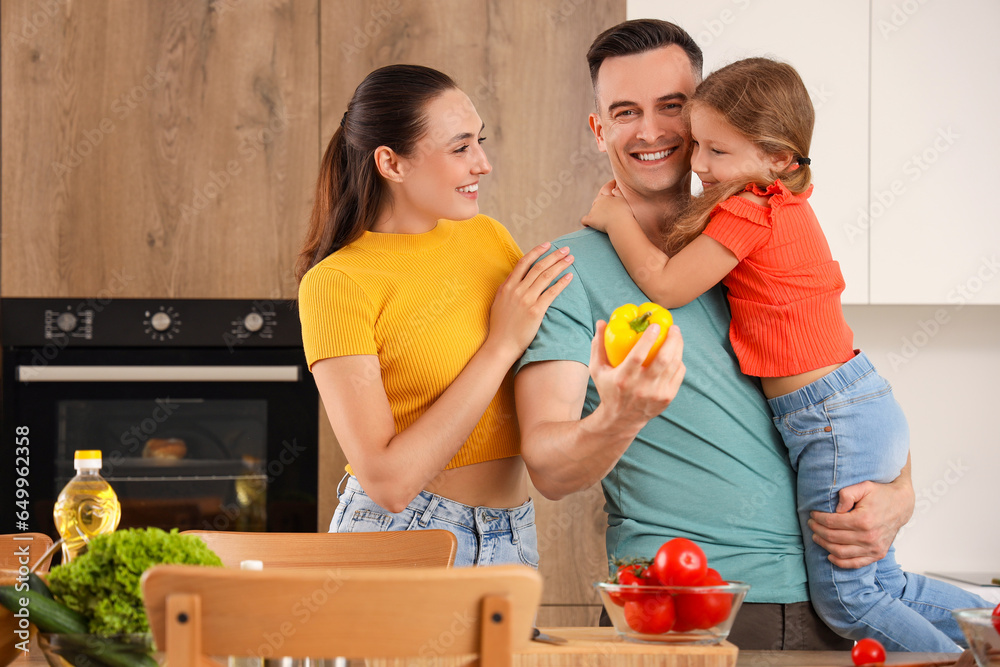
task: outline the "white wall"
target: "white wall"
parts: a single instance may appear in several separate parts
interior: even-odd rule
[[[918,500],[911,523],[901,531],[896,543],[898,559],[905,569],[915,572],[949,570],[991,571],[1000,574],[1000,447],[1000,306],[847,306],[844,311],[855,333],[855,344],[865,350],[883,376],[890,381],[910,423],[914,490]]]

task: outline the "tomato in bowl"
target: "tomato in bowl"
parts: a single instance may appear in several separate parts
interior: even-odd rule
[[[643,585],[600,582],[595,584],[614,628],[620,636],[633,641],[687,644],[718,644],[728,636],[734,620],[750,586],[740,582],[723,582],[720,577],[717,583],[693,586],[659,585]]]

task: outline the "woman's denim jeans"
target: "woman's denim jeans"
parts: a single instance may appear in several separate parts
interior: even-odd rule
[[[538,554],[534,506],[530,499],[521,506],[510,509],[468,506],[423,490],[402,512],[392,513],[378,505],[365,493],[355,476],[347,476],[346,484],[342,481],[343,491],[338,493],[339,504],[331,522],[329,532],[347,533],[433,529],[443,529],[451,532],[457,537],[456,567],[479,565],[522,564],[538,568]]]

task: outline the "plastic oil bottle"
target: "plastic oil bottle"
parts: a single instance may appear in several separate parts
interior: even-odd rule
[[[114,532],[118,525],[121,514],[120,504],[113,488],[100,474],[102,463],[102,454],[100,450],[77,450],[74,455],[74,466],[77,473],[62,490],[55,505],[54,512],[55,525],[62,539],[63,562],[67,563],[85,551],[88,543],[94,536]]]

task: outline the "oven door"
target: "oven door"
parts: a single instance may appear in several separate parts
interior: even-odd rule
[[[317,485],[318,397],[300,349],[64,349],[50,361],[34,349],[6,349],[4,356],[4,441],[19,445],[15,453],[29,455],[0,465],[0,488],[26,488],[30,503],[3,503],[1,532],[34,530],[55,536],[52,508],[60,490],[73,475],[73,452],[79,449],[100,449],[104,455],[102,472],[122,500],[122,526],[156,526],[161,528],[311,532],[317,530]],[[20,522],[27,507],[27,527]],[[16,479],[26,472],[26,482]]]

